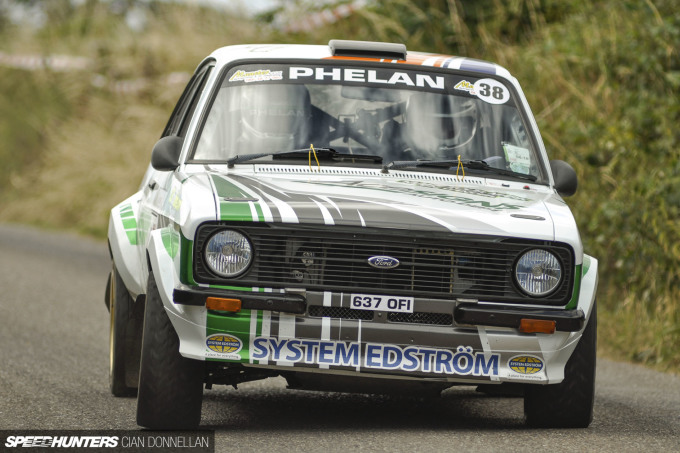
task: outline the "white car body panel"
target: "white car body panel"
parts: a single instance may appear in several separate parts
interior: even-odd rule
[[[406,379],[432,379],[450,382],[508,382],[559,383],[564,377],[564,367],[584,330],[546,334],[519,334],[516,329],[490,326],[467,326],[431,327],[439,338],[449,338],[453,366],[466,367],[472,362],[455,361],[456,354],[469,353],[456,347],[471,347],[469,356],[482,370],[479,375],[445,371],[447,366],[433,362],[442,372],[428,375],[425,362],[445,349],[438,342],[422,353],[409,350],[407,338],[426,327],[403,325],[403,343],[383,342],[402,357],[400,367],[393,367],[385,349],[373,348],[374,358],[367,357],[368,346],[383,330],[387,338],[400,338],[393,325],[325,318],[309,321],[306,315],[293,315],[265,309],[250,309],[237,331],[212,327],[207,307],[175,303],[175,291],[190,288],[236,291],[228,284],[218,285],[185,280],[190,273],[194,242],[200,226],[206,222],[237,221],[226,217],[223,211],[237,205],[245,222],[332,227],[370,228],[524,239],[571,246],[579,286],[571,308],[583,311],[585,327],[594,305],[597,282],[597,259],[585,257],[577,225],[567,205],[555,191],[553,177],[548,173],[548,185],[490,177],[395,170],[386,173],[374,168],[358,169],[354,167],[249,163],[230,168],[225,165],[186,163],[200,128],[202,114],[208,108],[213,87],[225,67],[239,60],[266,60],[305,59],[316,61],[333,57],[327,46],[254,45],[229,47],[215,51],[207,61],[214,60],[214,70],[210,73],[188,126],[177,171],[171,172],[148,170],[139,192],[112,209],[108,233],[113,259],[129,292],[135,296],[145,293],[149,271],[153,271],[164,306],[180,339],[180,353],[188,358],[281,370],[295,369],[299,371]],[[514,87],[536,137],[541,161],[549,169],[549,161],[537,127],[518,82],[504,69],[494,65],[495,75]],[[353,359],[347,358],[345,367],[329,362],[323,351],[349,352],[355,342],[362,348],[361,363],[352,370]],[[310,300],[323,301],[323,307],[345,307],[349,296],[311,289],[305,293]],[[216,353],[207,346],[207,339],[218,334],[235,337],[240,346],[236,352]],[[519,373],[508,366],[511,358],[525,355],[539,358],[542,368],[534,373]],[[411,53],[424,66],[438,64],[456,71],[467,59],[453,59],[442,56]],[[317,342],[304,348],[295,342],[300,329],[295,320],[319,331]],[[247,285],[237,291],[264,294],[294,293],[284,287],[274,288]],[[216,182],[234,187],[247,197],[231,199],[216,187]],[[566,308],[545,306],[530,300],[514,307]],[[417,355],[419,362],[416,375],[405,370]],[[135,221],[135,239],[131,240],[129,216],[130,211]],[[271,345],[278,345],[289,354],[283,359]],[[473,301],[493,308],[494,301]]]

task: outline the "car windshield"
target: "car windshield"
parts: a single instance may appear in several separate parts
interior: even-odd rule
[[[190,162],[220,163],[247,154],[272,153],[311,148],[330,148],[342,154],[382,156],[383,165],[393,161],[446,160],[483,160],[493,167],[542,178],[542,172],[535,146],[510,88],[497,79],[424,69],[403,69],[398,65],[364,66],[249,64],[234,67],[227,71],[212,102]],[[274,159],[269,155],[258,157],[258,161]],[[361,161],[362,165],[377,165],[369,161]]]

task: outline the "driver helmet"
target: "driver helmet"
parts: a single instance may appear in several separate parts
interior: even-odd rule
[[[410,96],[407,102],[404,115],[404,138],[411,148],[434,154],[443,149],[455,149],[463,146],[470,142],[476,133],[478,113],[475,100],[458,96],[444,95],[433,93],[417,93]]]
[[[311,105],[309,91],[302,85],[271,84],[273,85],[258,85],[244,86],[241,95],[241,108],[242,144],[263,151],[282,151],[295,149],[307,146],[311,128]]]

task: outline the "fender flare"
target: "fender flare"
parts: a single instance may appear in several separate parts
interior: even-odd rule
[[[582,310],[586,316],[586,325],[590,318],[595,301],[598,284],[598,260],[588,255],[584,255],[582,270],[581,286],[579,296],[578,308]]]
[[[564,343],[563,346],[556,350],[551,344],[552,336],[538,339],[545,350],[555,350],[550,355],[549,360],[555,363],[562,363],[565,365],[571,356],[582,336],[593,312],[593,308],[595,305],[598,282],[598,263],[597,259],[584,254],[583,261],[581,283],[577,308],[583,311],[585,315],[584,327],[580,331],[571,333]],[[562,382],[564,378],[564,366],[554,366],[547,369],[547,376],[549,384]]]
[[[179,274],[179,258],[173,259],[168,252],[163,242],[162,231],[158,228],[150,234],[147,250],[147,256],[149,263],[149,271],[153,272],[163,305],[180,340],[180,354],[185,357],[200,360],[205,360],[205,350],[207,315],[207,310],[205,306],[191,306],[175,304],[173,297],[174,289],[181,286]]]
[[[146,292],[146,282],[141,280],[141,269],[139,261],[139,248],[137,236],[138,209],[142,193],[138,192],[113,208],[110,213],[108,231],[109,245],[113,261],[126,287],[134,298]]]

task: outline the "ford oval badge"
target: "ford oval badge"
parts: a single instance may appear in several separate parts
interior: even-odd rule
[[[368,258],[368,264],[374,268],[383,269],[392,269],[398,267],[400,263],[398,259],[388,256],[375,256]]]

